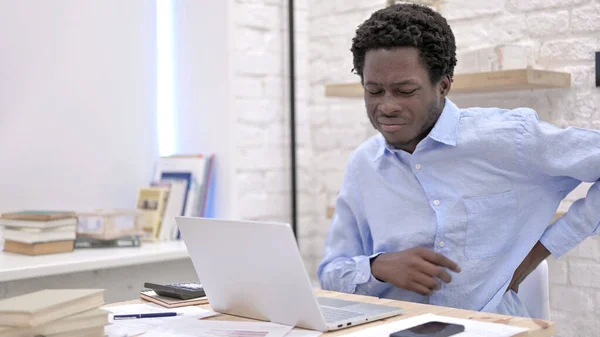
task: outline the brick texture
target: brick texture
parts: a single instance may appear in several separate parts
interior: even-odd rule
[[[232,9],[234,30],[232,48],[232,59],[233,79],[232,86],[237,138],[236,173],[239,216],[244,219],[290,222],[291,212],[290,140],[289,108],[288,31],[287,1],[277,0],[234,0]],[[314,280],[318,253],[313,253],[324,235],[303,229],[312,227],[316,216],[316,185],[314,181],[311,117],[308,100],[311,87],[309,81],[309,4],[307,0],[295,0],[296,89],[297,173],[299,229],[298,236],[299,242],[303,242],[305,263],[308,272]]]
[[[526,16],[526,21],[528,29],[528,33],[533,37],[556,36],[556,34],[566,34],[569,30],[569,10],[558,10],[556,11],[551,11],[540,13],[532,13]]]
[[[505,0],[474,1],[472,0],[452,0],[443,2],[440,10],[448,20],[456,20],[477,18],[477,17],[502,13],[505,7]]]
[[[507,0],[507,9],[514,11],[532,11],[548,9],[553,8],[553,9],[560,8],[571,8],[576,6],[582,4],[589,2],[591,0]]]
[[[571,28],[572,32],[576,33],[587,32],[600,32],[600,3],[595,3],[597,4],[592,4],[579,8],[574,9],[572,13],[571,22]]]
[[[286,69],[284,46],[287,40],[283,37],[284,19],[284,5],[283,1],[255,0],[235,0],[232,8],[234,29],[232,55],[233,80],[232,85],[235,120],[237,152],[236,158],[237,166],[236,175],[240,217],[246,219],[256,219],[271,220],[289,218],[289,177],[289,142],[283,101],[286,95],[285,75]]]

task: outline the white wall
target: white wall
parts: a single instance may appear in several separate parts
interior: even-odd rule
[[[231,4],[229,0],[212,0],[188,1],[173,1],[173,40],[175,103],[176,118],[175,125],[175,153],[212,153],[216,155],[214,171],[215,175],[215,217],[237,218],[237,195],[234,178],[236,161],[235,152],[235,120],[231,111],[231,84],[232,73],[230,57],[231,53]]]
[[[156,120],[155,6],[153,1],[137,0],[106,0],[100,1],[55,0],[47,1],[0,1],[0,178],[0,212],[28,208],[88,209],[93,208],[134,207],[138,188],[148,183],[151,178],[157,153]]]

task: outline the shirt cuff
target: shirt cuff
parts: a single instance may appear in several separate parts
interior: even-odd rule
[[[353,282],[355,285],[362,284],[369,282],[374,286],[377,285],[383,285],[386,283],[380,281],[373,276],[371,272],[371,259],[383,253],[376,253],[369,256],[360,256],[353,258],[356,264],[357,272],[354,277]]]
[[[559,258],[578,245],[586,238],[581,238],[566,221],[564,217],[558,219],[555,223],[549,226],[545,231],[540,239],[540,241],[554,257]]]

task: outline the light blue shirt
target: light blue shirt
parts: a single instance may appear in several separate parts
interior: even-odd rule
[[[430,134],[420,142],[412,155],[389,146],[381,135],[370,138],[353,153],[348,163],[325,246],[324,259],[317,270],[323,289],[451,307],[521,316],[530,316],[516,293],[507,290],[514,272],[539,239],[555,257],[561,256],[590,236],[599,233],[600,213],[600,132],[572,127],[562,129],[539,120],[534,110],[523,108],[511,110],[492,108],[459,109],[447,98],[442,114]],[[446,256],[463,268],[461,274],[449,271],[454,280],[428,297],[401,289],[375,279],[371,274],[369,258],[378,254],[408,249],[414,247],[424,247]],[[549,226],[562,199],[582,182],[594,182],[586,197],[574,203],[567,214]]]

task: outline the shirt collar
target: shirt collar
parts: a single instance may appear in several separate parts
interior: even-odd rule
[[[378,140],[379,148],[378,146],[377,152],[374,158],[374,163],[378,160],[384,155],[386,151],[392,152],[394,149],[394,147],[388,144],[383,136],[382,136],[380,132],[377,136]]]
[[[428,137],[450,146],[456,146],[456,142],[458,129],[458,125],[460,118],[460,110],[450,99],[446,98],[444,108],[439,118],[431,132],[429,133]]]
[[[450,99],[446,98],[444,108],[434,127],[427,137],[431,138],[439,142],[452,146],[456,146],[456,144],[458,125],[460,118],[460,110]],[[387,143],[381,134],[378,135],[379,141],[379,147],[373,161],[376,161],[384,155],[386,151],[392,153],[395,149],[394,147]]]

